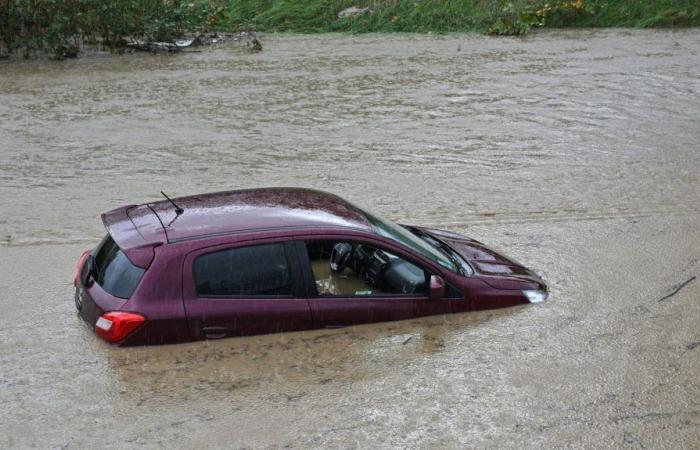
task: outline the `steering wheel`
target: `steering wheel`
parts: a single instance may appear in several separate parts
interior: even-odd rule
[[[339,273],[343,271],[347,265],[349,259],[352,254],[353,250],[353,246],[349,243],[338,243],[333,246],[330,258],[330,268],[332,272]]]

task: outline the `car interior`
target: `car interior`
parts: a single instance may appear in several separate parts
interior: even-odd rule
[[[420,267],[384,250],[363,244],[344,241],[338,242],[324,240],[307,242],[307,249],[319,296],[370,296],[420,294],[427,293],[429,275]]]

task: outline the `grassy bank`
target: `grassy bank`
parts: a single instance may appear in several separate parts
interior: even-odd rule
[[[474,31],[497,34],[518,34],[527,32],[533,27],[646,27],[700,26],[700,1],[696,0],[435,0],[385,0],[381,1],[325,0],[296,1],[292,0],[239,0],[230,2],[223,10],[218,20],[221,25],[228,28],[252,28],[263,31],[321,32],[332,31],[361,32],[440,32]],[[336,13],[350,6],[368,7],[370,12],[348,18],[338,18]]]
[[[38,49],[45,49],[60,57],[73,56],[78,48],[77,39],[97,42],[118,49],[125,39],[171,40],[200,28],[234,31],[249,29],[263,31],[324,32],[449,32],[470,31],[494,34],[524,34],[536,27],[675,27],[700,26],[700,0],[382,0],[120,0],[0,0],[0,46],[3,52],[22,52],[27,56]],[[367,12],[350,17],[339,18],[337,13],[351,6],[368,8]]]

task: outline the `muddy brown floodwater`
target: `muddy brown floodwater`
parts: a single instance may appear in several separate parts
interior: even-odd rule
[[[0,448],[173,448],[329,448],[601,447],[700,448],[700,278],[687,284],[673,296],[658,301],[700,271],[700,29],[680,31],[550,31],[519,39],[466,35],[266,36],[264,53],[250,55],[233,46],[180,55],[89,56],[75,61],[0,62]],[[552,289],[546,304],[367,326],[146,348],[115,349],[98,340],[75,315],[71,282],[80,250],[96,244],[104,232],[98,214],[120,204],[158,199],[160,189],[174,195],[267,185],[306,186],[332,191],[395,220],[454,229],[491,244],[541,272]]]

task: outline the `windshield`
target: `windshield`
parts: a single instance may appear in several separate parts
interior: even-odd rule
[[[444,254],[404,228],[390,221],[377,217],[365,212],[365,214],[375,232],[381,235],[389,238],[418,252],[451,271],[458,272],[457,266]]]

